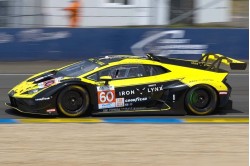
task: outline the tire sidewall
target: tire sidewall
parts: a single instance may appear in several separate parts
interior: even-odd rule
[[[187,109],[188,113],[195,115],[208,115],[214,112],[217,106],[218,96],[216,92],[211,86],[207,85],[196,85],[190,89],[186,95],[185,100],[185,105]],[[200,89],[205,90],[208,94],[210,98],[209,105],[202,109],[196,108],[193,106],[192,105],[189,100],[190,100],[190,97],[194,91],[198,90]]]
[[[69,86],[64,88],[59,94],[57,98],[57,107],[59,111],[60,115],[70,117],[77,117],[85,115],[87,115],[89,105],[90,101],[88,92],[83,87],[76,85],[71,85]],[[80,111],[74,114],[70,113],[63,108],[62,104],[62,100],[64,96],[65,93],[69,91],[75,91],[79,93],[82,97],[83,101],[83,104],[79,110],[81,110]]]

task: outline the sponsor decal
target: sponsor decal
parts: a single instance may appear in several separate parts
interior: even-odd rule
[[[115,90],[114,86],[106,85],[108,86],[99,86],[97,87],[98,103],[98,108],[100,109],[111,108],[116,107],[116,101]]]
[[[100,112],[106,113],[104,112],[118,112],[122,110],[118,108],[112,108],[110,109],[104,109]]]
[[[4,43],[8,43],[13,42],[17,39],[21,42],[36,42],[43,41],[56,40],[60,39],[69,38],[71,35],[72,34],[68,31],[47,32],[46,31],[45,33],[43,29],[29,29],[31,30],[26,30],[20,31],[17,35],[13,35],[6,33],[0,33],[0,44]]]
[[[155,84],[150,84],[152,85],[148,85],[148,87],[155,87],[157,85]]]
[[[14,40],[14,36],[11,35],[6,33],[0,33],[0,44],[3,43],[8,43],[13,41]]]
[[[49,113],[56,112],[56,109],[48,109],[49,110],[45,111]]]
[[[114,86],[106,85],[104,86],[99,86],[97,87],[97,91],[103,91],[114,90]]]
[[[20,41],[23,42],[35,42],[44,41],[55,40],[60,39],[69,38],[71,35],[69,31],[65,31],[49,32],[44,32],[44,30],[42,29],[32,29],[28,30],[24,30],[19,32],[18,35]]]
[[[119,96],[123,96],[134,95],[135,94],[135,90],[129,90],[125,91],[121,91],[119,92]]]
[[[133,103],[124,103],[125,108],[126,107],[131,106],[133,106]]]
[[[186,30],[169,30],[167,31],[152,31],[148,32],[144,35],[144,39],[136,43],[132,46],[131,47],[131,51],[132,51],[134,55],[144,55],[149,52],[159,56],[164,56],[168,57],[169,55],[188,54],[199,54],[199,55],[207,51],[208,45],[204,44],[191,44],[191,39],[187,39],[183,37],[185,37]]]
[[[116,107],[124,107],[124,98],[116,98]]]
[[[136,87],[136,91],[141,95],[143,95],[145,93],[149,93],[158,92],[163,90],[163,85],[159,86],[155,86],[157,85],[155,84],[151,85],[147,86],[149,87],[137,88]]]
[[[219,95],[227,95],[229,93],[225,91],[223,92],[219,92]]]
[[[114,108],[115,106],[115,102],[111,102],[113,103],[102,103],[98,104],[98,108],[101,109],[110,108]]]
[[[126,99],[125,100],[126,103],[130,103],[139,102],[146,101],[149,99],[146,97],[140,98],[142,97],[136,97],[138,98]]]
[[[43,82],[38,84],[38,88],[42,89],[43,87],[44,89],[44,85]]]
[[[39,83],[38,86],[40,88],[45,88],[51,86],[51,85],[60,83],[60,82],[63,78],[64,77],[59,77],[54,79],[53,79],[43,82]]]
[[[138,112],[147,110],[147,108],[145,107],[127,107],[123,108],[113,108],[100,110],[100,112],[105,113],[120,112]]]
[[[139,92],[140,95],[143,95],[143,93],[146,89],[146,87],[143,88],[139,89],[141,88],[136,88],[137,92]]]
[[[163,86],[159,87],[151,87],[146,90],[149,92],[149,93],[162,91],[163,90]]]
[[[42,83],[44,83],[44,87],[48,87],[55,83],[55,82],[54,78],[53,80],[49,80]]]
[[[34,100],[36,101],[42,101],[49,100],[53,97],[41,97],[43,98],[38,98]]]
[[[55,83],[60,83],[63,78],[64,77],[57,77],[59,78],[55,78]]]

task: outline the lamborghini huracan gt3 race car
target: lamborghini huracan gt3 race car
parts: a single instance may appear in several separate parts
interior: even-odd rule
[[[132,114],[152,114],[157,115],[161,114],[182,115],[188,114],[203,115],[207,115],[212,113],[220,107],[224,107],[229,103],[231,103],[229,99],[231,91],[231,87],[226,81],[228,72],[219,68],[221,63],[228,65],[231,69],[242,70],[246,69],[246,63],[223,56],[219,54],[203,54],[201,58],[197,61],[192,61],[168,58],[156,56],[152,54],[148,54],[144,57],[123,55],[109,56],[88,59],[75,63],[71,65],[37,74],[20,83],[9,92],[10,103],[5,104],[21,112],[34,114],[53,115],[59,115],[71,117],[77,117],[85,115],[106,114],[114,113],[119,114],[129,113]]]

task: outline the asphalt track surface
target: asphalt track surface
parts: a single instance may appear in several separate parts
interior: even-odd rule
[[[19,83],[23,80],[27,78],[32,74],[40,72],[46,70],[63,66],[72,63],[69,61],[62,61],[64,62],[56,61],[44,61],[34,62],[0,62],[0,119],[7,118],[15,119],[26,118],[44,118],[44,116],[30,115],[24,114],[12,109],[10,109],[4,105],[5,102],[9,102],[7,92],[13,87]],[[232,93],[231,98],[233,101],[233,110],[218,110],[216,114],[205,117],[219,117],[223,118],[232,117],[249,117],[249,71],[248,69],[244,71],[230,71],[230,75],[228,77],[228,82],[232,87]],[[186,116],[192,118],[201,118],[198,116]],[[153,118],[161,118],[164,116],[156,116]],[[121,118],[125,118],[123,115]]]

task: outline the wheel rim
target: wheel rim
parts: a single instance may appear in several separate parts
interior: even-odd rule
[[[64,110],[71,114],[75,114],[81,111],[83,109],[81,109],[84,103],[83,102],[83,97],[79,92],[73,91],[69,91],[65,93],[62,99],[62,106]]]
[[[193,105],[191,106],[196,108],[200,111],[198,112],[204,112],[208,110],[204,109],[209,105],[211,99],[209,94],[206,90],[202,89],[198,89],[196,90],[191,94],[190,99],[190,104]]]

